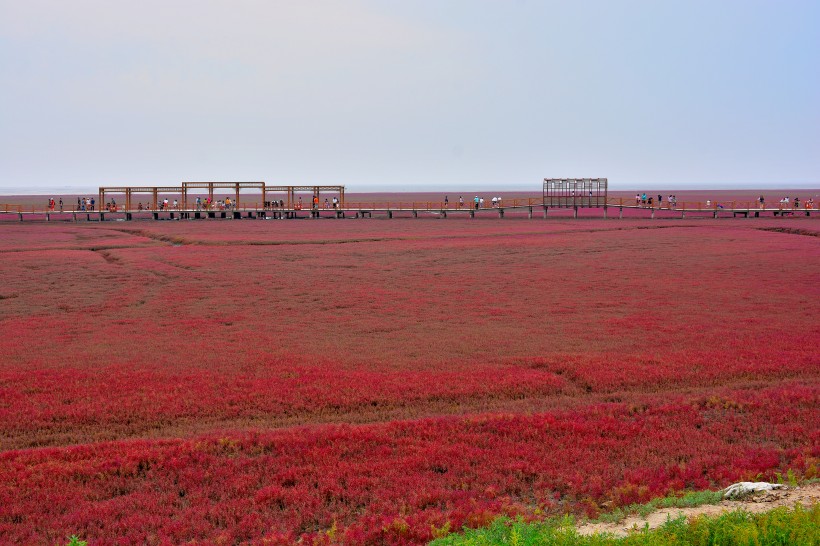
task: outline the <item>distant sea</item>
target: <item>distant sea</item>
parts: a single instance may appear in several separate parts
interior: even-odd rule
[[[52,186],[44,185],[42,186],[0,186],[0,195],[13,195],[17,196],[30,195],[42,196],[47,195],[63,196],[70,195],[76,195],[80,196],[91,195],[98,195],[99,187],[90,185],[86,186]]]
[[[814,182],[784,184],[780,183],[748,183],[680,184],[659,183],[647,184],[624,182],[614,182],[610,180],[609,191],[613,193],[643,191],[668,191],[672,190],[693,192],[734,191],[740,190],[751,191],[763,190],[770,191],[797,191],[814,190],[820,187],[820,181]],[[517,184],[515,188],[505,184],[499,185],[509,187],[502,189],[485,184],[479,184],[475,187],[469,188],[457,183],[449,188],[446,183],[438,187],[427,184],[421,184],[417,187],[386,186],[381,188],[374,188],[371,184],[357,185],[346,185],[347,194],[415,194],[422,195],[486,193],[491,192],[520,195],[541,193],[541,182],[536,180],[531,184]],[[95,185],[59,185],[55,184],[31,185],[7,185],[0,183],[0,195],[9,196],[88,196],[98,194],[99,187]],[[108,184],[111,185],[134,186],[142,185],[141,184]],[[175,186],[179,183],[169,183],[168,186]],[[337,182],[322,182],[335,184]],[[154,184],[142,184],[148,186]]]

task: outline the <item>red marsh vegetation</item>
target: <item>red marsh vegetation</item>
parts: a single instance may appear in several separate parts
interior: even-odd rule
[[[820,221],[813,218],[713,220],[449,220],[354,220],[29,223],[0,225],[0,543],[55,543],[74,533],[94,544],[275,543],[419,544],[446,530],[485,524],[498,514],[532,517],[565,513],[588,514],[682,490],[719,487],[742,478],[772,479],[789,468],[801,476],[816,476],[820,450],[820,237]]]

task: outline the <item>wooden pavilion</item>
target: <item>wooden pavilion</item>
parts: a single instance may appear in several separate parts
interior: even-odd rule
[[[608,183],[607,178],[545,178],[543,186],[543,203],[545,207],[603,207],[607,206]]]
[[[167,194],[179,199],[178,210],[190,211],[195,207],[188,200],[198,194],[206,194],[213,202],[216,190],[228,190],[234,197],[235,208],[243,208],[266,209],[272,194],[279,193],[286,195],[285,209],[294,209],[297,203],[297,192],[307,192],[319,199],[322,192],[338,194],[339,208],[343,208],[345,200],[345,187],[340,185],[300,185],[296,186],[284,185],[271,186],[262,181],[247,182],[225,181],[187,181],[178,186],[141,186],[137,187],[117,186],[99,187],[99,205],[102,210],[106,202],[106,197],[121,194],[125,195],[124,211],[134,211],[133,195],[146,194],[151,196],[150,206],[151,210],[157,210],[161,194]],[[259,201],[248,201],[243,205],[243,191],[251,190],[259,196]],[[304,208],[311,208],[308,202]]]

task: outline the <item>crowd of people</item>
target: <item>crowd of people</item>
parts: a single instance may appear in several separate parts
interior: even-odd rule
[[[50,198],[48,202],[48,210],[51,212],[55,212],[56,207],[59,207],[59,212],[63,212],[64,208],[63,199],[59,197],[59,202],[57,203],[54,198]]]
[[[800,209],[801,201],[798,196],[791,199],[787,196],[785,196],[779,201],[779,205],[781,209]],[[806,209],[814,209],[815,207],[814,198],[809,198],[802,201],[803,207]]]
[[[652,195],[648,195],[645,192],[635,195],[636,206],[662,208],[664,207],[664,199],[662,194],[657,194],[657,201]],[[675,208],[677,205],[677,199],[676,195],[670,194],[666,200],[666,208]]]
[[[656,201],[652,196],[645,193],[636,194],[635,199],[636,206],[655,208],[675,208],[677,205],[677,196],[670,194],[665,202],[662,195],[658,193]],[[790,198],[787,196],[779,200],[779,209],[799,209],[802,203],[803,208],[808,209],[815,209],[815,203],[813,199],[809,198],[801,201],[799,197]],[[708,209],[725,209],[725,204],[707,199],[704,206]],[[759,209],[766,209],[766,204],[765,196],[760,195],[756,200]]]
[[[485,208],[485,201],[484,197],[476,195],[472,201],[472,208],[476,209]],[[502,207],[502,198],[495,196],[488,200],[492,208],[497,208]],[[461,209],[465,207],[465,202],[463,196],[459,195],[457,202],[457,208]],[[443,204],[444,208],[449,208],[449,195],[444,196]]]
[[[320,203],[320,199],[318,195],[314,195],[311,199],[311,210],[317,210],[320,208],[338,210],[341,206],[341,201],[339,197],[333,195],[332,199],[325,198],[323,203]],[[271,200],[264,203],[265,209],[271,210],[286,209],[288,204],[283,200]],[[292,205],[294,210],[304,210],[304,205],[303,198],[299,195],[297,199]]]
[[[222,199],[214,200],[210,197],[197,197],[194,203],[194,207],[196,211],[225,210],[235,210],[237,205],[235,200],[227,196],[223,201]],[[178,199],[169,200],[167,197],[157,201],[156,211],[169,211],[180,210],[181,204]],[[152,210],[151,202],[144,204],[140,201],[137,206],[137,211],[147,211]]]
[[[665,200],[662,194],[658,194],[656,199],[645,192],[635,194],[635,203],[638,207],[675,209],[678,203],[676,195],[670,194]],[[236,210],[237,203],[229,197],[214,201],[211,197],[196,197],[195,210]],[[791,198],[787,196],[779,200],[779,209],[795,209],[803,208],[809,210],[816,208],[813,197],[802,200],[798,197]],[[76,211],[95,211],[97,201],[92,197],[77,197]],[[175,198],[172,202],[165,198],[157,202],[156,211],[180,210],[180,202]],[[49,212],[63,211],[64,206],[62,197],[57,200],[51,197],[48,201]],[[337,210],[341,207],[341,200],[335,196],[331,200],[325,198],[321,208]],[[486,208],[484,196],[475,195],[468,206],[477,210]],[[265,209],[286,209],[285,200],[271,200],[264,203]],[[707,209],[725,209],[724,204],[707,199],[705,203]],[[501,197],[494,196],[488,200],[491,208],[499,208],[503,206]],[[105,206],[107,212],[118,212],[117,202],[112,198]],[[310,208],[317,211],[320,207],[319,195],[313,195]],[[153,209],[151,204],[138,202],[137,211],[148,211]],[[761,195],[756,200],[759,209],[766,209],[765,196]],[[300,195],[293,205],[294,210],[302,210],[304,204]],[[456,205],[459,209],[465,208],[464,196],[459,195]],[[445,209],[450,207],[449,196],[445,195],[443,203]]]
[[[218,199],[214,201],[210,196],[205,198],[204,199],[198,196],[195,201],[195,207],[197,211],[202,210],[218,210],[222,211],[229,210],[236,210],[237,206],[236,199],[232,199],[228,196],[224,200]]]
[[[88,198],[84,197],[77,197],[77,208],[76,210],[85,212],[90,211],[94,211],[96,206],[96,200],[92,197]]]

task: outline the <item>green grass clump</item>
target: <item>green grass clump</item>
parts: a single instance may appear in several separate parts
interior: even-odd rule
[[[706,504],[716,504],[723,500],[723,491],[710,491],[701,491],[687,492],[681,496],[672,496],[654,499],[648,503],[628,505],[622,508],[617,508],[611,512],[601,514],[596,521],[607,523],[616,523],[622,521],[629,515],[635,514],[645,517],[649,514],[659,509],[670,508],[681,508],[694,507]]]
[[[604,534],[582,536],[578,534],[572,518],[540,523],[526,523],[503,518],[496,519],[488,529],[468,529],[462,534],[455,534],[433,541],[430,546],[492,546],[496,545],[515,546],[645,546],[679,545],[684,546],[764,546],[775,545],[820,546],[820,504],[815,503],[809,509],[796,504],[794,508],[782,507],[760,514],[751,514],[743,510],[732,511],[715,517],[702,516],[689,521],[682,517],[670,521],[655,530],[642,529],[620,538]]]

